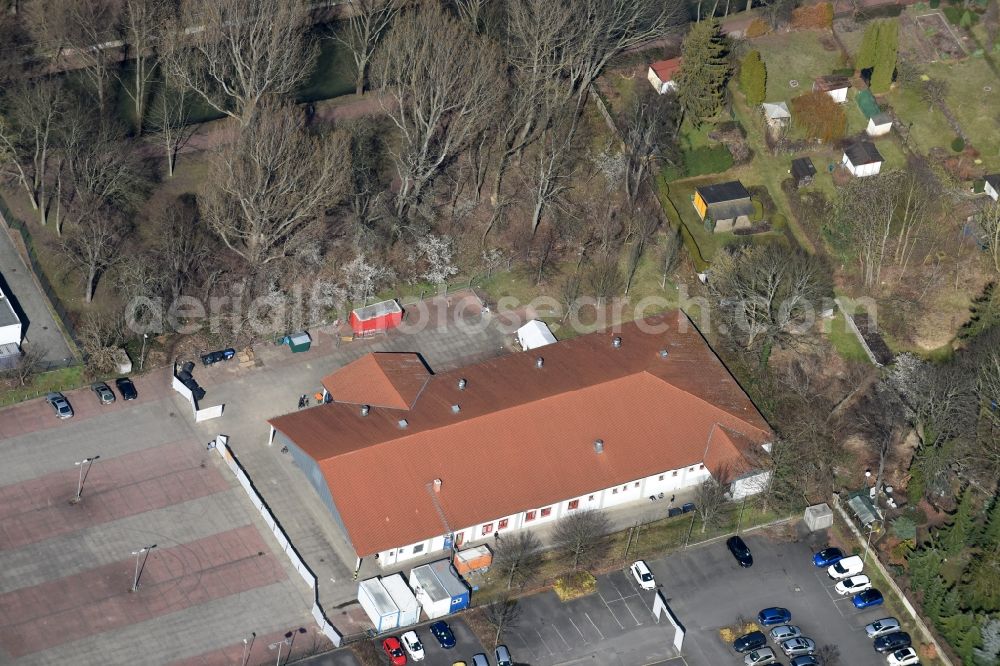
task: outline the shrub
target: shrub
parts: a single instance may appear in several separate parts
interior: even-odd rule
[[[796,8],[792,13],[791,25],[795,29],[827,29],[831,28],[834,14],[833,7],[830,2],[822,2],[817,4]]]
[[[770,28],[764,20],[758,17],[753,19],[747,28],[745,35],[747,39],[751,39],[762,36],[770,32]]]
[[[748,53],[741,63],[739,78],[740,88],[746,96],[749,105],[758,106],[764,101],[765,95],[767,73],[765,64],[762,59],[759,51],[753,50]]]
[[[955,137],[951,143],[951,147],[953,151],[957,153],[962,152],[965,148],[965,141],[960,137]]]
[[[810,139],[817,139],[825,143],[832,143],[842,138],[846,130],[846,115],[840,105],[833,101],[829,95],[821,91],[814,91],[792,98],[793,120],[803,128]]]
[[[929,7],[932,9],[937,9],[940,5],[940,0],[930,0],[929,3]]]
[[[701,147],[685,153],[684,158],[686,175],[690,177],[724,172],[733,166],[733,157],[725,146],[720,145],[713,147]]]
[[[586,571],[578,571],[562,575],[557,578],[554,585],[554,589],[561,601],[566,601],[584,596],[593,593],[596,589],[596,579],[593,575]]]

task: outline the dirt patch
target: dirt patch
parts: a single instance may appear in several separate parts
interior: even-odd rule
[[[820,37],[820,44],[825,51],[835,51],[839,50],[839,46],[831,35],[825,34]]]

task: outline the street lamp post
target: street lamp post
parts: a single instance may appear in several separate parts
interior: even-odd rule
[[[139,371],[142,372],[144,363],[145,350],[148,337],[148,334],[144,333],[143,336],[143,341],[140,356]]]
[[[135,593],[137,590],[138,584],[141,573],[141,569],[143,568],[149,552],[156,547],[156,543],[151,545],[146,546],[136,551],[132,551],[132,555],[136,556],[136,563],[133,584],[130,591]],[[140,569],[140,557],[142,560],[142,566]]]
[[[269,644],[269,650],[278,650],[275,666],[280,666],[281,658],[282,646],[286,645],[289,646],[288,655],[289,657],[296,633],[302,634],[306,633],[306,629],[301,627],[295,631],[287,631],[283,639],[275,643]]]
[[[863,563],[866,563],[868,553],[870,546],[871,539],[874,531],[875,526],[874,522],[869,525],[868,531],[868,537],[866,541],[866,545],[864,554],[863,559]]]
[[[79,467],[78,486],[76,494],[71,501],[71,504],[75,504],[80,502],[82,498],[82,491],[86,478],[89,473],[90,467],[92,463],[99,459],[101,455],[96,455],[74,463],[75,466]],[[84,470],[86,467],[86,473]]]
[[[247,662],[248,654],[248,649],[256,637],[256,633],[252,632],[249,639],[245,638],[243,640],[243,655],[241,659],[240,666],[246,666]]]

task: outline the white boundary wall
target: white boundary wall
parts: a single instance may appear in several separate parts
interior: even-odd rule
[[[317,580],[314,574],[302,560],[280,525],[276,520],[265,502],[253,486],[251,481],[228,445],[228,435],[218,435],[215,441],[215,450],[234,474],[264,521],[270,529],[282,550],[286,555],[293,566],[314,593],[312,614],[321,631],[337,647],[341,646],[342,636],[328,620],[318,600]],[[175,377],[175,383],[180,384]]]
[[[675,631],[673,640],[673,644],[678,653],[682,653],[683,643],[686,631],[674,614],[663,596],[662,590],[657,590],[652,610],[655,620],[659,623],[661,613],[665,615],[670,624],[674,627]]]
[[[224,404],[217,405],[200,409],[191,391],[174,375],[172,379],[172,388],[186,398],[191,406],[196,423],[220,417],[222,416],[224,409]]]

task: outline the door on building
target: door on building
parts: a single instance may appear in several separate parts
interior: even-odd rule
[[[460,548],[464,541],[464,532],[459,532],[455,537],[455,546],[456,548]]]

